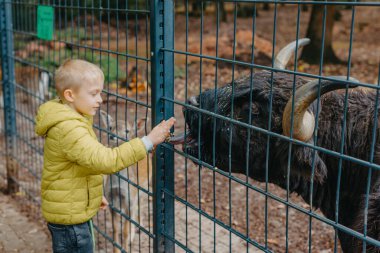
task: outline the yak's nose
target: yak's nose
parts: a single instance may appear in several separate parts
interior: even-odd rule
[[[193,106],[198,107],[199,105],[198,100],[197,102],[197,97],[195,96],[193,96],[188,99],[188,103]]]

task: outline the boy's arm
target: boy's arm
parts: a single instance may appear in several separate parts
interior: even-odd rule
[[[68,131],[61,131],[62,135],[61,134],[60,144],[62,149],[68,160],[76,163],[91,170],[90,174],[110,174],[121,170],[145,158],[146,154],[146,150],[142,141],[138,138],[132,140],[128,142],[126,142],[115,148],[109,148],[105,146],[92,137],[86,127],[76,125],[75,127],[71,127]]]

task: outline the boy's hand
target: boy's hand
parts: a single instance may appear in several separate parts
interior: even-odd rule
[[[106,210],[109,204],[105,197],[103,195],[102,197],[102,201],[100,207],[100,209],[105,210]]]
[[[152,130],[148,135],[147,137],[150,139],[153,145],[153,147],[155,147],[159,144],[163,142],[166,138],[170,136],[170,128],[175,124],[176,120],[174,117],[171,117],[171,118],[165,121],[164,119],[162,122],[152,129]]]

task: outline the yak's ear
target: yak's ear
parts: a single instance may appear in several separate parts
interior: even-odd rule
[[[326,165],[321,158],[318,153],[318,152],[311,148],[300,145],[293,144],[292,151],[291,172],[299,175],[303,177],[307,180],[311,180],[311,174],[313,170],[313,158],[314,160],[314,176],[313,180],[318,182],[322,182],[326,177],[327,173],[327,169]],[[289,142],[283,140],[277,141],[277,154],[276,159],[278,159],[279,163],[285,166],[288,164]],[[319,114],[321,110],[321,104],[318,105],[317,101],[316,101],[310,105],[308,109],[314,115]],[[314,143],[313,137],[306,143],[313,145]]]
[[[292,146],[291,169],[291,174],[295,174],[302,177],[306,180],[310,181],[313,167],[313,156],[314,158],[314,176],[313,180],[319,182],[323,182],[327,174],[327,168],[325,164],[318,154],[318,151],[315,151],[311,148],[299,145],[293,144]],[[276,144],[275,151],[276,149],[276,154],[273,160],[282,168],[272,172],[278,174],[274,177],[286,177],[287,171],[288,158],[289,148],[289,143],[283,140],[279,140]],[[312,144],[312,140],[310,140],[308,144]],[[282,175],[278,175],[279,173]]]
[[[293,147],[292,154],[292,171],[298,173],[306,179],[311,181],[311,176],[313,169],[313,159],[314,161],[314,176],[313,180],[319,182],[323,182],[327,175],[327,168],[325,164],[318,154],[318,151],[313,150],[312,148],[297,145]],[[308,144],[313,144],[313,140],[309,140]]]
[[[313,167],[313,159],[314,161],[314,180],[321,182],[323,181],[327,174],[327,169],[325,164],[318,154],[318,151],[315,151],[311,148],[299,145],[293,145],[292,152],[292,171],[299,174],[304,177],[308,180],[310,180]],[[317,120],[319,116],[321,109],[321,102],[318,106],[318,101],[316,100],[308,107],[308,111],[314,115],[318,115]],[[313,141],[314,135],[306,142],[312,145],[314,144],[314,139]]]

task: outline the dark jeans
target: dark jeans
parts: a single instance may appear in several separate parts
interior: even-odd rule
[[[52,236],[53,252],[56,253],[93,253],[93,243],[90,225],[90,222],[80,223],[82,224],[68,225],[62,225],[58,224],[48,223],[48,227],[50,231]]]

